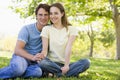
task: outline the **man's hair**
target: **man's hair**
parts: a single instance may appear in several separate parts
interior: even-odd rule
[[[50,6],[47,4],[39,4],[36,9],[35,11],[35,15],[37,15],[39,9],[41,8],[45,9],[45,12],[46,10],[49,14],[49,10]]]

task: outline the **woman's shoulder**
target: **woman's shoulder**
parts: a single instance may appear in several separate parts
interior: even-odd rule
[[[76,28],[73,26],[68,26],[68,30],[72,30]]]
[[[47,25],[45,26],[44,26],[42,30],[45,31],[50,31],[52,27],[52,25]]]
[[[70,33],[78,35],[78,29],[74,26],[69,26],[68,29],[70,32]]]
[[[47,25],[43,28],[49,29],[53,26],[51,25]]]
[[[68,29],[73,30],[71,29],[77,30],[77,27],[73,26],[68,26]]]

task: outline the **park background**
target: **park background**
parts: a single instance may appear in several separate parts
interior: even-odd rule
[[[84,58],[89,58],[91,61],[91,66],[89,70],[88,70],[84,73],[80,75],[80,79],[83,80],[120,80],[120,52],[120,38],[119,40],[120,33],[120,29],[119,31],[120,25],[120,0],[2,0],[4,1],[0,1],[0,68],[1,68],[8,65],[14,51],[15,44],[17,39],[17,35],[20,29],[25,25],[30,23],[35,22],[35,16],[34,11],[37,4],[42,3],[46,3],[51,4],[54,2],[61,2],[64,6],[70,23],[72,23],[73,27],[77,28],[79,32],[79,35],[76,40],[73,46],[72,54],[71,58],[71,62]],[[72,80],[80,80],[76,78],[62,78],[62,80],[67,80],[65,79]],[[54,80],[50,78],[46,80]],[[45,80],[47,79],[42,79]]]

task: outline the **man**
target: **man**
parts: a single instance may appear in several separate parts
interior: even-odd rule
[[[47,25],[47,24],[49,20],[49,5],[45,4],[39,4],[35,11],[36,19],[37,20],[36,23],[30,24],[23,27],[20,31],[18,35],[18,37],[16,45],[14,52],[14,53],[11,60],[10,65],[4,68],[0,69],[0,79],[13,78],[18,77],[22,77],[26,78],[31,77],[41,77],[42,75],[42,71],[40,67],[38,66],[37,61],[38,61],[44,58],[44,56],[45,55],[41,54],[42,48],[42,41],[40,36],[42,28],[46,25]]]

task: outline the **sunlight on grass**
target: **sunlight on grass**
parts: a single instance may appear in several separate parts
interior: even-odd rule
[[[13,53],[13,52],[1,51],[0,52],[0,57],[2,57],[11,58]]]

